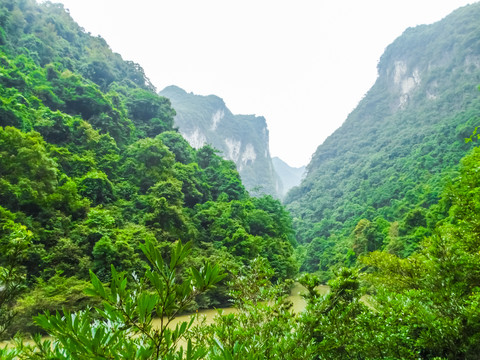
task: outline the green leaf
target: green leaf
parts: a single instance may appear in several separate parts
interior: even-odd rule
[[[204,286],[204,279],[202,275],[196,268],[193,267],[190,269],[195,281],[195,285],[198,289],[202,289]]]
[[[101,282],[92,270],[89,270],[91,282],[93,287],[93,292],[92,289],[86,289],[86,292],[90,294],[91,295],[97,295],[104,299],[108,298],[107,297],[105,290],[102,283]]]
[[[153,310],[159,299],[157,294],[149,294],[143,291],[138,299],[138,304],[139,321],[143,323],[149,323],[151,320],[151,315]]]

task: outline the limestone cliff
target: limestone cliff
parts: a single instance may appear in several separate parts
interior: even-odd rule
[[[221,151],[224,158],[234,161],[241,176],[242,181],[247,189],[253,195],[269,194],[278,197],[282,192],[281,182],[275,172],[269,150],[269,134],[265,118],[252,115],[233,115],[220,97],[214,95],[204,96],[189,93],[176,86],[169,86],[159,93],[163,96],[169,98],[176,112],[175,125],[191,145],[196,148],[209,144]]]

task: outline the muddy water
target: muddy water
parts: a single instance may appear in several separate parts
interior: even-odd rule
[[[306,306],[306,302],[301,295],[307,293],[306,288],[299,283],[295,282],[292,288],[290,296],[288,298],[293,304],[292,308],[294,312],[298,314],[304,310]],[[326,285],[320,285],[317,289],[321,295],[327,294],[330,288]]]
[[[306,305],[305,301],[301,295],[307,292],[306,288],[299,283],[294,283],[293,287],[292,287],[290,296],[287,298],[293,303],[292,310],[297,314],[301,312],[305,309]],[[239,311],[233,307],[225,307],[227,308],[215,309],[203,309],[198,311],[199,315],[193,324],[199,323],[204,316],[206,324],[211,324],[216,316],[217,316],[219,311],[221,311],[225,314],[235,313]],[[177,324],[184,321],[189,321],[192,314],[185,314],[176,317],[169,325],[173,327]],[[325,294],[329,292],[329,287],[325,285],[321,285],[317,288],[321,294]],[[160,319],[155,319],[153,322],[154,326],[160,327],[161,323]]]
[[[305,309],[306,305],[305,300],[300,296],[308,291],[302,285],[298,283],[294,283],[293,287],[292,287],[290,296],[288,298],[293,304],[292,310],[296,313],[299,313]],[[219,310],[226,314],[235,313],[239,310],[233,307],[226,307],[228,308],[216,309],[203,309],[198,311],[199,316],[195,320],[194,324],[203,321],[204,316],[206,324],[211,324],[214,320],[217,315]],[[170,327],[173,327],[177,324],[184,321],[189,321],[192,315],[193,314],[185,314],[176,317],[170,324]],[[325,285],[320,285],[318,289],[321,294],[325,294],[329,292],[329,287]],[[160,319],[153,319],[153,325],[159,327],[160,327],[161,323]],[[0,348],[2,348],[6,345],[10,345],[10,342],[6,341],[7,342],[0,342]]]

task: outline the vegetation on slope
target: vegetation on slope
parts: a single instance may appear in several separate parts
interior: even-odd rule
[[[16,330],[41,330],[52,337],[46,341],[37,336],[31,345],[21,343],[0,350],[1,359],[349,359],[476,359],[480,351],[479,240],[480,149],[474,148],[461,162],[456,175],[443,170],[456,167],[454,158],[467,151],[463,138],[469,137],[476,119],[477,96],[467,92],[459,96],[456,87],[447,91],[466,102],[445,105],[446,118],[471,121],[457,126],[459,141],[450,143],[433,130],[449,123],[433,123],[428,134],[429,154],[445,162],[445,167],[428,165],[431,176],[426,176],[410,157],[398,157],[391,175],[406,187],[382,194],[376,188],[387,185],[366,167],[362,175],[377,186],[353,193],[370,207],[352,214],[351,227],[339,228],[336,236],[317,237],[303,257],[313,268],[341,262],[351,267],[337,269],[329,294],[321,296],[316,288],[322,279],[308,273],[299,279],[308,290],[306,311],[295,316],[283,295],[289,282],[276,282],[292,276],[296,270],[292,255],[293,237],[290,218],[279,202],[270,197],[249,198],[231,161],[223,161],[210,146],[194,151],[172,127],[173,110],[166,99],[156,96],[145,77],[127,80],[131,65],[115,68],[113,81],[80,72],[82,63],[90,58],[66,59],[63,52],[75,54],[74,44],[60,40],[56,31],[44,40],[42,28],[66,30],[76,26],[61,8],[48,3],[38,6],[29,0],[13,3],[1,0],[0,139],[0,336]],[[232,298],[240,313],[220,316],[211,324],[182,323],[168,327],[179,313],[199,306],[210,306]],[[65,36],[78,41],[86,50],[98,42],[81,32]],[[99,68],[114,68],[115,55],[101,47],[106,56]],[[407,113],[415,100],[408,97],[405,108],[392,108],[392,117]],[[392,206],[374,207],[375,201],[392,197]],[[313,159],[321,162],[328,158],[321,147]],[[409,142],[407,147],[393,146],[397,151],[423,148]],[[337,229],[326,221],[312,230]],[[337,216],[347,210],[346,205],[338,200]],[[37,47],[20,46],[27,37]],[[162,319],[159,327],[152,326],[155,315]],[[40,49],[47,49],[47,57],[34,54]],[[433,139],[444,145],[443,152],[435,147]]]
[[[340,264],[350,264],[364,252],[387,248],[401,256],[410,255],[424,236],[432,233],[436,220],[426,217],[426,209],[437,201],[444,185],[449,181],[459,161],[473,146],[464,141],[478,124],[480,109],[480,97],[477,88],[480,81],[480,28],[477,19],[480,14],[480,3],[459,9],[438,23],[409,29],[387,48],[378,65],[379,76],[375,84],[340,128],[319,146],[307,169],[308,174],[300,186],[289,193],[285,201],[293,216],[298,242],[308,245],[307,256],[301,268],[310,271],[326,271]]]
[[[305,311],[297,315],[291,312],[291,304],[282,297],[283,289],[268,281],[274,273],[263,258],[255,260],[247,267],[246,276],[236,278],[229,283],[238,313],[218,316],[212,324],[187,322],[168,328],[167,324],[193,295],[212,287],[223,275],[218,268],[207,265],[200,271],[194,269],[179,283],[171,274],[184,260],[191,244],[174,246],[169,263],[164,263],[160,252],[148,240],[141,248],[153,266],[140,281],[132,283],[122,274],[113,273],[110,289],[105,288],[92,272],[89,294],[102,298],[103,307],[91,312],[41,315],[35,319],[54,339],[45,341],[38,338],[33,345],[0,350],[1,358],[80,359],[131,359],[330,359],[477,359],[479,351],[480,296],[477,285],[480,280],[479,228],[478,209],[480,202],[480,149],[476,149],[462,161],[459,176],[443,191],[440,202],[428,210],[429,215],[437,214],[439,208],[448,208],[446,218],[435,226],[433,235],[422,240],[417,251],[405,259],[384,251],[376,251],[360,258],[358,269],[342,268],[330,283],[330,292],[322,296],[316,289],[321,279],[308,273],[300,279],[307,289]],[[165,321],[159,329],[152,326],[152,315],[165,314]],[[168,298],[168,302],[158,300]]]
[[[33,1],[1,1],[0,5],[0,233],[0,305],[1,311],[0,334],[35,328],[31,317],[39,311],[74,310],[96,302],[82,294],[92,269],[101,281],[111,280],[111,264],[120,272],[142,274],[150,265],[138,246],[148,239],[163,254],[178,240],[195,244],[187,264],[199,266],[208,259],[229,270],[229,277],[240,275],[245,264],[257,257],[264,257],[274,269],[276,278],[283,279],[295,275],[296,264],[292,256],[294,241],[290,218],[279,202],[270,197],[251,198],[242,184],[234,164],[221,158],[209,145],[195,151],[173,128],[174,111],[168,99],[158,96],[139,65],[123,61],[119,55],[112,53],[103,39],[92,37],[75,24],[63,7],[48,2],[38,5]],[[223,283],[212,293],[197,299],[191,307],[206,307],[226,302],[229,298]]]

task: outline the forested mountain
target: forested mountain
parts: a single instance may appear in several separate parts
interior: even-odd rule
[[[0,337],[8,337],[17,331],[42,331],[48,338],[35,337],[27,344],[19,338],[0,348],[1,360],[60,359],[190,359],[283,359],[294,360],[339,359],[478,359],[480,351],[480,154],[478,126],[480,110],[480,3],[463,8],[436,24],[409,29],[388,48],[380,61],[378,81],[341,127],[320,146],[310,162],[306,179],[287,196],[302,245],[295,250],[307,272],[297,279],[306,287],[306,310],[295,314],[285,295],[298,268],[293,254],[295,242],[290,215],[272,196],[249,197],[233,162],[222,159],[211,146],[192,147],[174,128],[175,111],[169,100],[157,94],[138,64],[123,61],[101,38],[93,38],[74,23],[62,6],[30,0],[0,0]],[[238,312],[218,315],[212,322],[175,321],[181,312],[222,304],[231,301]],[[330,291],[322,296],[318,286],[330,276]]]
[[[292,256],[294,241],[290,217],[278,201],[269,196],[253,198],[248,195],[233,162],[224,160],[208,145],[195,150],[173,127],[175,112],[169,100],[158,95],[139,65],[122,59],[120,55],[113,53],[102,38],[91,36],[75,23],[62,6],[48,2],[0,0],[0,334],[33,329],[32,316],[40,311],[78,309],[92,303],[83,292],[92,269],[101,281],[110,281],[114,265],[117,272],[143,274],[150,266],[139,246],[147,241],[158,253],[167,254],[176,241],[191,242],[192,255],[182,261],[201,267],[208,260],[229,271],[229,278],[241,275],[250,260],[260,257],[274,270],[276,279],[291,277],[296,271],[296,264]],[[229,297],[224,281],[210,295],[199,298],[194,306],[208,306],[227,302]],[[174,276],[181,278],[188,275],[182,267]]]
[[[283,186],[281,195],[282,197],[293,187],[300,185],[302,179],[305,173],[306,168],[305,166],[297,167],[292,167],[279,158],[277,157],[273,157],[272,160],[273,165],[276,172],[280,178]]]
[[[289,193],[285,201],[293,216],[299,242],[309,244],[303,270],[327,270],[335,264],[348,264],[360,254],[377,249],[388,249],[402,256],[410,254],[424,236],[429,235],[439,219],[428,217],[425,209],[437,202],[444,185],[450,181],[459,161],[474,145],[464,142],[479,124],[480,106],[480,21],[480,2],[459,9],[437,23],[409,28],[386,49],[379,62],[377,81],[348,117],[342,126],[319,146],[307,168],[307,175],[300,186]]]
[[[235,162],[243,183],[248,191],[255,195],[267,194],[278,197],[282,192],[282,183],[275,172],[270,155],[269,144],[269,134],[265,118],[252,115],[234,115],[226,106],[223,100],[216,95],[202,96],[187,92],[176,86],[170,86],[160,91],[160,95],[164,96],[170,100],[176,111],[174,122],[180,132],[195,149],[208,144],[219,150],[222,157]]]

